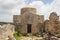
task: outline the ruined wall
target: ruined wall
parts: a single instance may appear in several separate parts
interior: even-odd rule
[[[60,36],[60,20],[58,21],[58,25],[57,30],[58,28],[57,33],[59,34],[57,34],[59,38]]]
[[[49,17],[49,20],[46,20],[45,23],[45,29],[47,33],[48,31],[53,34],[57,33],[58,27],[58,23],[59,19],[58,15],[54,12],[52,12]]]
[[[15,26],[13,25],[7,24],[3,24],[5,25],[0,26],[0,40],[8,40],[9,39],[8,36],[12,37],[13,39],[13,35],[15,32]]]
[[[57,32],[57,27],[58,27],[56,23],[57,22],[52,22],[48,20],[46,20],[45,23],[45,28],[46,32],[49,32],[53,34]]]
[[[49,17],[50,22],[51,21],[55,21],[59,20],[59,17],[56,12],[52,12]]]

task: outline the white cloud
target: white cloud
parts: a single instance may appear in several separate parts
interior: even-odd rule
[[[54,0],[51,4],[51,5],[54,11],[55,10],[60,16],[60,0]]]
[[[21,14],[19,12],[21,7],[25,6],[26,5],[25,0],[0,0],[0,21],[11,22],[13,21],[13,15],[16,14]]]
[[[12,21],[14,19],[12,18],[14,14],[20,14],[20,9],[28,4],[25,2],[26,0],[0,0],[0,21],[8,21],[8,22]],[[60,0],[54,0],[51,4],[45,4],[42,1],[34,1],[32,3],[29,4],[32,5],[34,7],[37,8],[37,14],[41,14],[45,16],[45,18],[48,18],[49,15],[52,11],[56,11],[60,15],[59,13],[60,13]],[[28,0],[27,0],[28,1]]]
[[[36,8],[37,8],[37,14],[45,15],[45,17],[46,19],[48,14],[49,16],[49,11],[52,9],[50,5],[49,4],[45,4],[41,1],[35,1],[29,4],[31,5]]]
[[[50,4],[45,4],[41,1],[35,1],[29,4],[31,5],[36,8],[37,8],[37,12],[39,13],[36,14],[41,14],[45,16],[45,19],[49,19],[48,18],[51,12],[55,11],[56,12],[60,15],[59,12],[60,14],[60,0],[52,0],[54,1]]]

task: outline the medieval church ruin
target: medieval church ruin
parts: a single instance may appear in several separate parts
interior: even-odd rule
[[[44,20],[44,15],[37,15],[36,12],[37,14],[36,8],[30,7],[25,7],[21,9],[21,15],[14,15],[13,18],[13,23],[14,23],[16,27],[15,26],[16,30],[20,29],[20,33],[29,33],[34,34],[39,33],[48,32],[55,33],[57,30],[57,26],[59,18],[57,14],[54,12],[51,13],[49,19],[50,20]]]
[[[40,31],[39,26],[40,28],[39,24],[42,24],[43,24],[44,20],[44,16],[42,15],[37,15],[36,12],[36,8],[30,7],[25,7],[21,9],[21,15],[14,15],[13,19],[14,23],[15,24],[17,29],[19,29],[20,27],[21,33],[30,33],[34,34],[39,32]],[[20,25],[20,26],[19,27],[19,25]],[[41,25],[41,26],[42,26],[43,25]]]

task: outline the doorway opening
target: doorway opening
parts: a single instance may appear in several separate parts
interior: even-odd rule
[[[27,24],[27,33],[31,33],[31,24]]]

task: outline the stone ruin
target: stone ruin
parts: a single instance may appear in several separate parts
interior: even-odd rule
[[[13,18],[13,22],[15,25],[16,30],[20,29],[21,30],[20,33],[25,34],[23,33],[28,33],[35,34],[40,33],[41,34],[45,32],[49,32],[53,34],[57,32],[58,28],[59,24],[60,25],[59,21],[59,17],[56,12],[52,12],[49,17],[49,20],[44,20],[44,15],[39,15],[35,14],[38,12],[36,12],[36,8],[30,7],[25,7],[21,9],[21,15],[14,15]]]
[[[41,32],[42,33],[43,30],[42,30],[42,27],[41,26],[43,25],[43,22],[44,22],[44,16],[43,15],[38,15],[36,14],[36,8],[33,8],[33,7],[25,7],[21,9],[21,15],[15,15],[13,16],[13,22],[15,24],[15,27],[17,31],[17,29],[20,29],[21,30],[20,33],[24,34],[24,33],[31,33],[31,34],[36,34]],[[39,25],[39,24],[42,24],[42,25]],[[41,28],[41,30],[39,28]],[[25,29],[23,30],[23,29]],[[42,30],[42,31],[41,31]]]
[[[20,33],[25,34],[25,33],[30,33],[30,34],[37,34],[37,33],[43,34],[44,32],[46,35],[47,33],[51,33],[52,35],[56,35],[58,33],[60,34],[59,32],[60,32],[60,28],[59,28],[60,27],[60,20],[59,20],[59,17],[56,12],[53,12],[50,15],[48,20],[44,20],[44,15],[38,15],[36,14],[36,8],[33,8],[33,7],[25,7],[21,9],[21,15],[15,15],[13,16],[13,22],[15,24],[15,27],[17,31],[17,29],[20,29]],[[59,29],[59,30],[58,29]],[[58,32],[59,31],[59,32]]]
[[[0,25],[0,40],[8,40],[10,36],[12,39],[13,37],[13,33],[14,35],[15,31],[14,25],[8,24],[2,24],[4,25]]]

